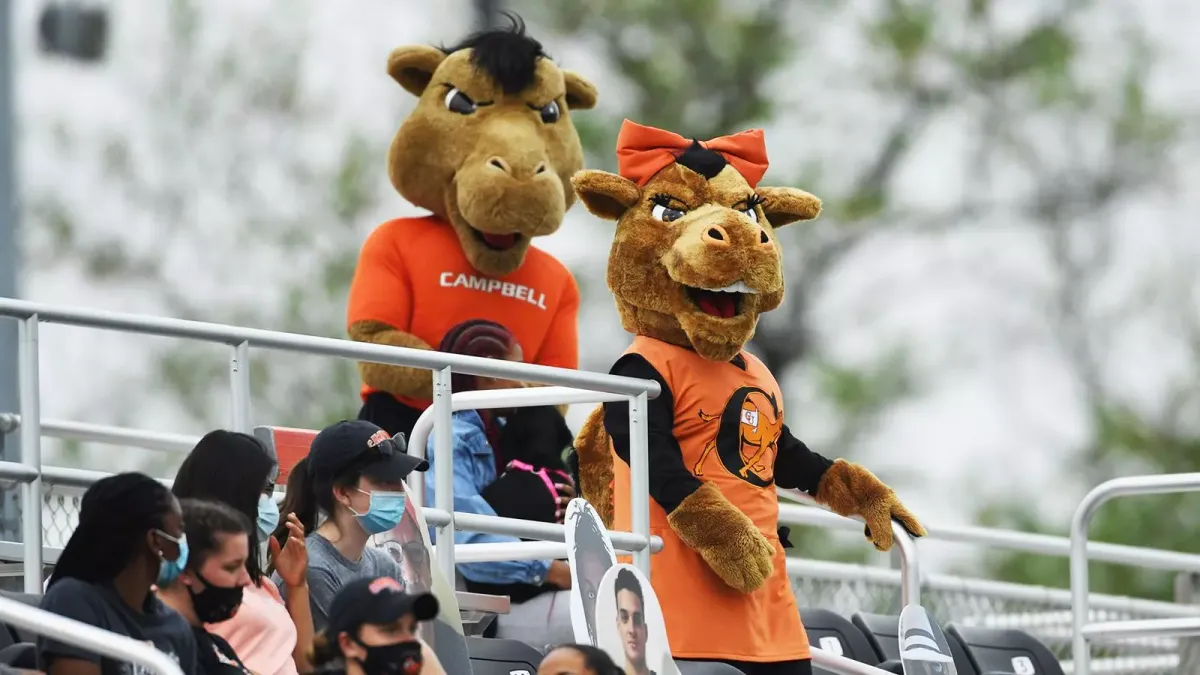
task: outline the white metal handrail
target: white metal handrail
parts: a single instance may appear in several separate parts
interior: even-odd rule
[[[12,626],[79,646],[92,652],[117,660],[129,662],[143,667],[159,675],[183,675],[179,665],[169,656],[152,645],[28,605],[13,599],[0,597],[0,621]]]
[[[798,490],[777,488],[777,492],[811,506],[803,507],[779,503],[779,522],[787,524],[798,524],[806,519],[810,523],[824,520],[824,526],[861,528],[863,522],[861,518],[847,518],[823,508],[808,494]],[[902,607],[912,604],[920,604],[920,592],[922,581],[915,540],[899,523],[893,520],[891,526],[893,531],[895,546],[899,554],[900,564],[901,590]]]
[[[43,568],[41,430],[38,332],[41,323],[47,322],[139,334],[181,338],[231,345],[230,376],[232,429],[245,432],[252,431],[250,391],[250,346],[426,369],[433,370],[433,410],[438,424],[449,431],[451,411],[451,371],[518,381],[590,389],[625,396],[629,403],[633,454],[645,454],[645,414],[647,399],[660,394],[660,386],[654,381],[451,354],[444,352],[368,344],[352,341],[176,319],[133,315],[83,308],[65,308],[0,297],[0,315],[18,319],[21,466],[28,472],[21,480],[22,538],[25,592],[36,593],[41,589],[40,572]],[[642,502],[636,510],[633,531],[649,539],[648,518],[637,519],[638,512],[648,512],[648,493],[632,495],[635,502]],[[450,457],[448,432],[440,444],[447,446],[437,455]],[[647,558],[644,572],[650,574]]]
[[[1093,488],[1081,501],[1073,517],[1070,532],[1070,583],[1072,599],[1073,649],[1074,671],[1076,675],[1090,675],[1090,640],[1109,640],[1127,637],[1200,635],[1200,618],[1158,619],[1096,623],[1088,623],[1089,609],[1088,529],[1100,506],[1113,499],[1124,496],[1193,492],[1200,491],[1200,473],[1184,473],[1125,477],[1107,481]]]
[[[928,540],[1016,551],[1051,557],[1070,557],[1070,541],[1069,537],[974,526],[941,525],[925,522]],[[201,437],[54,419],[43,419],[41,429],[44,437],[117,445],[169,452],[189,452]],[[1200,555],[1144,547],[1098,542],[1088,542],[1088,560],[1166,571],[1200,572]],[[74,469],[46,467],[43,475],[50,484],[85,487],[106,474]],[[811,508],[794,512],[789,524],[858,529],[856,521],[829,518],[826,511]],[[20,416],[12,413],[0,413],[0,433],[9,432],[18,428]],[[780,495],[794,501],[808,504],[783,490]],[[60,478],[64,471],[70,473],[71,478]],[[423,488],[421,481],[414,481],[413,485]]]

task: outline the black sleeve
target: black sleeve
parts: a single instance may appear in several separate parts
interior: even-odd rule
[[[103,629],[112,630],[112,625],[107,620],[108,614],[101,609],[102,600],[91,585],[72,578],[66,578],[58,581],[45,592],[38,607],[43,610]],[[37,645],[39,661],[47,672],[51,663],[58,658],[75,659],[100,664],[101,656],[76,645],[39,635]]]
[[[673,434],[675,419],[673,394],[659,372],[642,356],[635,354],[626,354],[619,359],[610,371],[611,374],[657,381],[662,391],[659,397],[649,400],[648,407],[649,491],[652,498],[670,515],[683,501],[703,484],[684,464],[681,447]],[[604,425],[619,458],[628,464],[630,460],[630,438],[627,402],[604,403]]]
[[[779,448],[774,469],[776,482],[779,487],[791,489],[799,489],[814,495],[826,470],[832,465],[832,461],[810,450],[805,443],[794,436],[785,424],[779,442]]]

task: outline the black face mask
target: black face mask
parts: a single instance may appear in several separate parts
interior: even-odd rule
[[[367,650],[367,657],[361,662],[366,675],[416,675],[421,672],[423,662],[422,647],[420,642],[413,640],[382,646],[373,646],[361,645]]]
[[[215,586],[197,573],[198,578],[205,584],[205,590],[197,592],[188,587],[189,592],[197,618],[203,623],[219,623],[230,619],[241,605],[243,598],[243,586],[227,587]]]

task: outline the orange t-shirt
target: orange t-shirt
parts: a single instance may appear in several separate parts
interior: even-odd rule
[[[578,287],[569,270],[561,262],[540,249],[531,246],[521,267],[507,276],[491,278],[472,268],[451,225],[434,216],[388,220],[369,235],[361,250],[349,294],[348,326],[361,321],[377,321],[414,335],[436,349],[446,332],[460,322],[475,319],[491,320],[507,327],[521,346],[528,363],[573,369],[578,368],[577,318],[580,301]],[[402,403],[417,409],[425,409],[431,401],[397,397]],[[375,390],[364,385],[362,391],[363,398]]]
[[[747,352],[740,353],[747,368],[707,360],[690,350],[638,335],[626,353],[640,354],[658,371],[673,393],[675,415],[674,434],[683,454],[683,463],[701,480],[714,484],[731,503],[742,510],[775,548],[773,574],[760,589],[746,595],[728,586],[693,549],[688,548],[671,529],[665,510],[652,499],[650,503],[650,530],[664,540],[663,550],[651,557],[651,582],[664,614],[671,651],[676,658],[773,662],[807,659],[812,655],[786,571],[785,554],[778,537],[778,504],[773,471],[784,420],[782,397],[777,383],[763,363]],[[630,469],[614,452],[614,530],[630,530]]]

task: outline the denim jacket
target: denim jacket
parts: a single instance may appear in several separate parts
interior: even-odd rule
[[[497,514],[481,495],[483,489],[497,479],[494,453],[488,441],[482,419],[476,411],[468,410],[452,413],[454,511],[493,516]],[[549,560],[521,560],[468,563],[457,564],[458,571],[467,579],[476,583],[499,584],[523,583],[541,586],[551,565]],[[518,537],[455,530],[455,544],[514,542],[520,541]],[[425,506],[431,508],[435,505],[434,454],[434,430],[429,436],[426,453],[430,466],[425,472]]]

